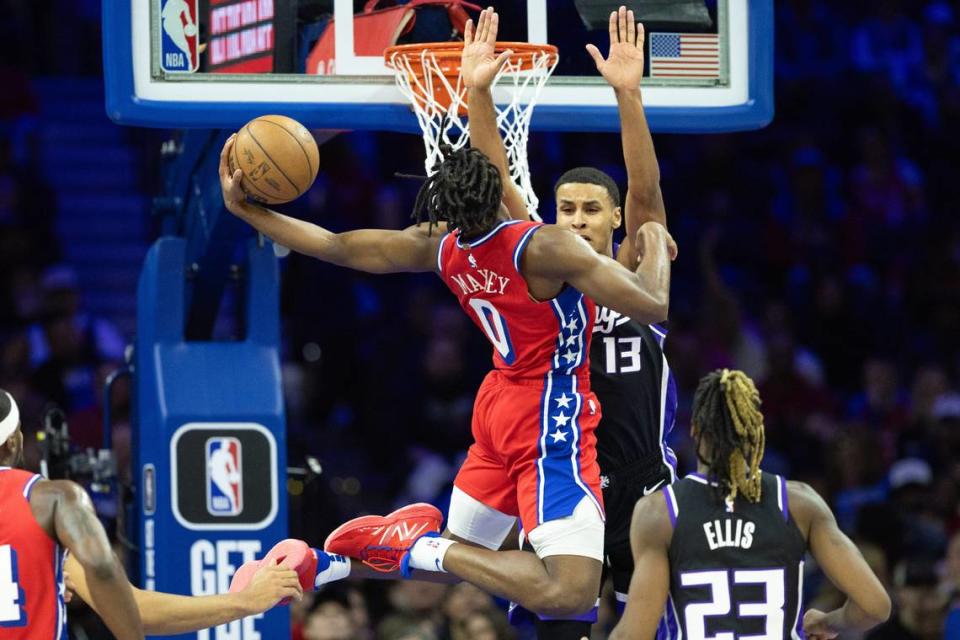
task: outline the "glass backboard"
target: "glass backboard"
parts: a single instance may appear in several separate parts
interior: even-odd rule
[[[455,0],[412,0],[409,4],[347,0],[104,0],[104,47],[107,111],[120,124],[163,127],[235,127],[263,113],[282,113],[319,129],[363,129],[419,132],[418,124],[381,55],[384,47],[397,43],[456,39],[462,18],[479,13],[468,3]],[[773,115],[773,0],[676,0],[678,5],[702,5],[692,19],[670,22],[676,17],[652,16],[647,35],[647,76],[642,84],[650,125],[655,131],[698,132],[743,130],[765,126]],[[492,2],[501,16],[500,41],[550,42],[560,48],[560,63],[540,96],[532,121],[533,130],[611,131],[620,128],[613,93],[598,74],[583,46],[591,41],[605,51],[607,44],[606,24],[590,30],[584,22],[618,3],[595,0],[519,0]],[[637,1],[624,3],[640,12],[665,3]]]

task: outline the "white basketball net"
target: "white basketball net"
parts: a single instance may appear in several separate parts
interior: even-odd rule
[[[391,60],[398,88],[411,103],[423,132],[426,156],[425,167],[428,175],[433,175],[436,167],[443,159],[440,149],[441,145],[448,145],[454,150],[464,147],[469,141],[468,119],[460,114],[467,111],[467,92],[459,75],[454,86],[443,72],[440,63],[430,50],[425,49],[414,54],[395,52]],[[540,92],[556,66],[559,57],[554,53],[537,51],[532,53],[532,60],[524,61],[511,57],[493,81],[494,100],[503,99],[508,101],[496,104],[497,124],[505,145],[511,179],[521,189],[529,213],[536,215],[539,202],[531,184],[527,155],[527,146],[531,116]],[[449,109],[435,99],[435,90],[452,96]],[[423,72],[416,73],[416,65],[422,65]],[[523,54],[529,60],[531,54]]]

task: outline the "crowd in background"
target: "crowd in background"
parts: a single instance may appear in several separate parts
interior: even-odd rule
[[[955,203],[960,202],[960,6],[955,2],[785,0],[776,3],[776,118],[766,130],[728,135],[655,137],[670,228],[681,250],[674,268],[667,354],[680,388],[680,409],[671,441],[687,471],[695,462],[688,435],[690,402],[698,377],[717,367],[741,368],[756,380],[762,398],[768,442],[763,468],[808,482],[823,494],[895,599],[894,618],[869,638],[940,638],[960,588],[960,228]],[[317,455],[325,471],[293,501],[293,532],[316,542],[344,518],[363,512],[385,512],[412,499],[442,503],[468,443],[473,394],[491,361],[487,344],[434,276],[367,276],[291,255],[283,269],[284,372],[291,452]],[[96,26],[95,2],[51,4],[74,14],[75,28],[43,55],[28,56],[38,45],[0,37],[5,50],[15,45],[19,57],[0,60],[6,88],[0,101],[0,384],[22,401],[25,427],[35,429],[47,402],[63,405],[82,445],[98,442],[102,377],[121,361],[126,337],[88,309],[53,228],[55,176],[39,171],[29,140],[43,126],[29,76],[100,72],[95,55],[87,61]],[[359,638],[472,640],[513,637],[492,599],[473,588],[400,583],[341,586],[293,608],[300,636],[308,640]],[[287,211],[340,231],[364,226],[398,228],[405,226],[418,183],[394,177],[396,171],[415,172],[422,162],[422,145],[411,135],[357,132],[338,135],[321,148],[322,173],[312,191]],[[535,134],[530,141],[531,169],[545,218],[552,219],[552,181],[574,165],[598,166],[626,187],[620,144],[615,134]],[[832,608],[840,599],[810,563],[805,586],[809,605]],[[0,5],[39,30],[52,18],[27,1],[1,0]],[[139,140],[143,156],[156,156],[158,135]],[[123,392],[114,408],[122,415],[128,410]],[[612,618],[606,607],[596,638]]]

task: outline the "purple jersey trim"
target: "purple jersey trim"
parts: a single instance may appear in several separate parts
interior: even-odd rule
[[[782,510],[785,523],[789,521],[790,514],[789,509],[789,495],[787,489],[786,480],[781,476],[777,476],[778,480],[778,488],[782,496]]]
[[[678,511],[677,510],[676,505],[669,486],[662,488],[661,490],[665,497],[667,503],[668,511],[672,526],[675,530],[676,527]]]

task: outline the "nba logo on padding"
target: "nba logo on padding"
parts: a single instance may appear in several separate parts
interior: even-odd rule
[[[199,31],[197,19],[198,13],[198,0],[162,0],[160,4],[160,25],[161,37],[160,68],[166,72],[195,72],[199,66]]]
[[[236,516],[243,512],[242,450],[240,441],[233,437],[212,437],[206,441],[206,466],[207,510],[212,516]]]

